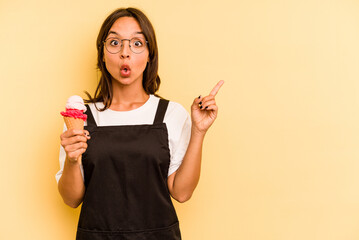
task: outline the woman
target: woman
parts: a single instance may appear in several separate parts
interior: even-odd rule
[[[158,73],[158,51],[154,30],[148,18],[138,9],[128,8],[117,10],[110,14],[101,27],[97,40],[98,60],[98,67],[102,73],[100,81],[93,98],[89,96],[87,111],[88,118],[85,130],[65,130],[61,137],[61,147],[60,157],[61,169],[57,175],[59,191],[65,203],[72,207],[76,207],[83,203],[78,226],[77,239],[181,239],[178,221],[170,196],[180,202],[185,202],[190,198],[199,180],[203,140],[206,132],[217,116],[217,107],[215,101],[215,96],[224,81],[219,82],[208,96],[195,98],[191,108],[191,119],[181,105],[160,98],[155,95],[161,82]],[[82,154],[82,164],[76,160]]]

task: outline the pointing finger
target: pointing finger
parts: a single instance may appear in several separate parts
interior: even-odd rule
[[[222,80],[220,81],[219,81],[215,87],[214,87],[210,93],[210,95],[215,96],[218,92],[221,87],[224,83],[224,81]]]

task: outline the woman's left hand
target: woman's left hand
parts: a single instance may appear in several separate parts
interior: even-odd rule
[[[206,132],[213,123],[217,116],[218,110],[218,108],[215,101],[215,97],[221,87],[224,83],[223,79],[217,83],[217,84],[213,89],[208,96],[203,97],[201,96],[195,99],[192,105],[191,110],[192,125],[192,129],[200,133],[205,134]]]

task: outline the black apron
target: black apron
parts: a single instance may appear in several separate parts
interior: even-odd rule
[[[168,143],[168,135],[166,125],[163,120],[168,104],[168,100],[160,99],[153,125],[98,126],[95,122],[88,104],[86,112],[88,116],[86,129],[90,132],[91,137],[88,141],[88,147],[82,158],[86,190],[80,215],[76,240],[82,240],[176,240],[180,240],[181,238],[177,216],[170,197],[167,184],[167,178],[170,161],[170,153]]]

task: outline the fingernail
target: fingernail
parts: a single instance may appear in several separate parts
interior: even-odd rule
[[[200,106],[202,103],[202,101],[200,101],[199,104]]]
[[[201,97],[201,95],[199,95],[198,99],[202,98]]]
[[[200,106],[200,109],[204,108],[202,107],[204,106]]]
[[[205,109],[208,109],[208,106],[206,106]]]

